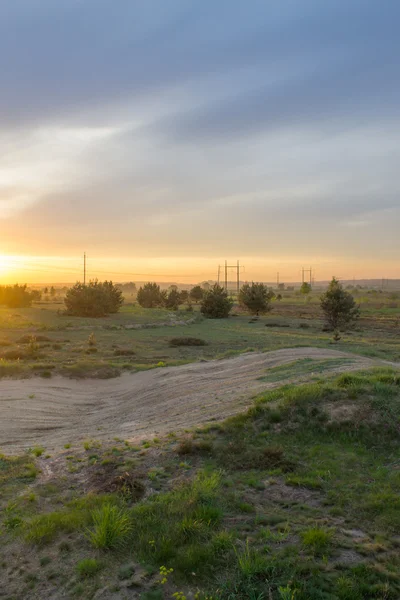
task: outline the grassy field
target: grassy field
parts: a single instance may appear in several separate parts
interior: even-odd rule
[[[299,346],[327,347],[332,345],[332,334],[324,331],[318,304],[318,294],[311,295],[308,300],[291,292],[279,302],[274,301],[272,313],[255,321],[236,308],[229,319],[215,320],[204,320],[195,306],[193,312],[184,311],[170,312],[162,309],[143,309],[133,304],[126,304],[118,315],[101,319],[75,318],[62,316],[63,304],[42,303],[26,309],[12,309],[0,308],[0,376],[25,377],[34,374],[49,378],[54,373],[75,377],[114,377],[124,370],[134,371],[162,365],[177,365],[187,362],[225,357],[247,351],[266,351]],[[376,293],[356,298],[361,302],[362,317],[356,330],[344,334],[339,342],[335,343],[335,348],[363,355],[396,361],[400,360],[400,303],[393,301],[393,294],[388,295]],[[206,343],[202,346],[170,346],[171,338],[183,336],[197,337]]]
[[[287,385],[260,395],[247,413],[177,437],[173,432],[167,438],[149,440],[136,447],[118,438],[106,446],[95,440],[86,440],[81,449],[72,453],[68,443],[59,455],[50,457],[44,448],[36,448],[17,458],[0,457],[0,515],[2,546],[0,552],[0,597],[9,599],[85,598],[160,600],[166,598],[288,600],[397,600],[400,596],[400,375],[389,368],[346,374],[327,380],[321,367],[319,381],[302,385]],[[300,365],[290,366],[293,374]]]

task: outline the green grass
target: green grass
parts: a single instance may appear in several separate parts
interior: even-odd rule
[[[88,558],[80,560],[76,566],[77,574],[82,578],[93,577],[100,571],[102,567],[101,563],[97,560],[93,558]]]
[[[93,523],[93,528],[88,532],[88,537],[92,545],[97,549],[108,550],[116,548],[121,548],[126,542],[131,529],[131,524],[129,516],[126,510],[119,508],[114,505],[106,504],[100,508],[93,511],[91,516]]]
[[[0,306],[0,336],[5,342],[4,351],[23,356],[21,360],[0,359],[0,377],[25,377],[35,375],[61,374],[73,378],[94,377],[112,378],[127,370],[132,372],[156,367],[160,364],[171,366],[201,360],[232,357],[247,351],[267,351],[290,347],[309,346],[337,349],[372,357],[395,360],[400,360],[400,343],[396,328],[400,313],[400,301],[395,309],[390,294],[361,296],[362,319],[357,330],[343,334],[341,341],[333,345],[331,333],[322,331],[322,321],[318,306],[318,292],[314,293],[308,303],[294,293],[286,292],[282,301],[273,303],[272,314],[251,323],[248,315],[241,313],[233,318],[218,320],[206,320],[201,317],[197,306],[192,314],[182,310],[172,313],[162,309],[145,309],[133,304],[123,306],[120,313],[104,319],[66,318],[57,314],[62,304],[48,303],[23,309],[8,309]],[[88,355],[88,327],[93,331],[96,340],[95,355]],[[27,352],[27,344],[20,343],[22,339],[29,339],[33,336],[37,339],[34,356]],[[329,365],[315,364],[315,371],[324,371]],[[195,340],[206,345],[186,345],[189,340]],[[279,379],[279,371],[268,374]],[[171,345],[171,341],[177,339],[179,345]],[[292,375],[296,377],[297,371],[294,365]],[[297,367],[309,368],[305,363]]]
[[[81,471],[72,482],[65,475],[54,481],[52,494],[37,485],[35,502],[20,492],[33,481],[23,477],[32,465],[32,454],[14,459],[0,458],[3,552],[9,564],[3,573],[14,596],[23,598],[21,584],[11,576],[16,560],[7,548],[20,546],[17,555],[32,555],[31,546],[46,546],[46,555],[52,559],[51,567],[68,575],[58,583],[61,594],[68,595],[68,581],[79,581],[82,597],[92,597],[100,585],[121,586],[132,579],[142,597],[167,593],[169,597],[178,592],[222,600],[268,599],[277,600],[395,600],[400,597],[400,567],[398,533],[400,529],[400,439],[400,372],[388,368],[379,368],[300,385],[287,385],[260,395],[248,411],[209,427],[155,441],[143,456],[128,444],[121,444],[116,454],[107,446],[96,449],[97,461],[91,465],[82,447],[78,456]],[[126,484],[138,477],[146,493],[138,496]],[[157,578],[162,566],[170,573],[164,588]],[[113,493],[102,493],[105,482],[114,482]],[[98,493],[84,494],[98,482]],[[85,558],[93,548],[96,558]],[[125,484],[115,488],[119,476]]]
[[[277,382],[288,379],[297,378],[304,378],[310,375],[318,375],[324,371],[336,368],[346,364],[351,364],[351,359],[341,358],[326,359],[322,360],[309,358],[304,358],[293,361],[289,363],[268,369],[267,374],[259,379],[266,382]]]

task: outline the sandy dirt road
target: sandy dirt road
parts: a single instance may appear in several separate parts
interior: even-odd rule
[[[324,359],[331,358],[348,358],[352,360],[328,372],[348,371],[376,365],[383,362],[333,350],[314,348],[293,348],[265,353],[249,353],[233,358],[140,372],[109,380],[73,380],[57,377],[52,379],[0,380],[0,452],[14,454],[35,445],[42,445],[49,450],[61,449],[65,443],[76,444],[85,439],[111,440],[115,437],[131,440],[138,440],[188,428],[232,415],[246,408],[255,394],[267,389],[277,387],[285,382],[268,383],[257,380],[270,368],[304,358]]]

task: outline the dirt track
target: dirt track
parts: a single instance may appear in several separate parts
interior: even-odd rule
[[[383,362],[331,350],[315,348],[293,348],[261,354],[250,353],[233,358],[128,374],[109,380],[72,380],[56,377],[52,379],[4,380],[0,382],[0,451],[11,454],[35,445],[42,445],[47,449],[57,449],[68,443],[74,444],[88,438],[103,439],[121,438],[137,440],[187,428],[232,415],[244,409],[255,394],[283,383],[267,383],[256,380],[266,373],[266,369],[302,358],[320,359],[346,357],[353,361],[328,372],[346,371],[372,366]]]

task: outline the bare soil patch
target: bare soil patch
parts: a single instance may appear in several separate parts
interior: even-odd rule
[[[383,362],[329,349],[315,348],[292,348],[266,353],[249,353],[233,358],[158,369],[123,375],[117,379],[109,380],[86,379],[78,381],[57,377],[47,380],[40,378],[25,380],[1,380],[0,385],[0,451],[11,454],[36,445],[42,445],[48,450],[58,449],[67,443],[75,444],[89,438],[110,439],[115,436],[130,440],[139,440],[183,429],[228,417],[245,409],[254,395],[268,389],[280,386],[285,382],[268,383],[257,380],[267,369],[303,358],[328,358],[351,357],[353,362],[331,370],[330,373],[367,368]]]

